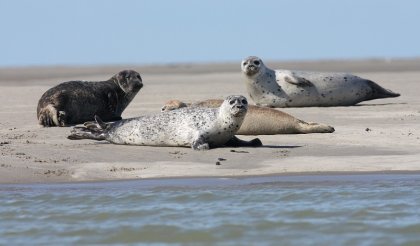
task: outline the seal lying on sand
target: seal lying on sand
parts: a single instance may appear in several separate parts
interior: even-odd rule
[[[273,70],[265,66],[261,59],[252,55],[241,62],[241,68],[244,75],[248,92],[251,98],[257,105],[271,107],[298,107],[321,106],[345,106],[354,105],[363,101],[381,98],[396,97],[401,95],[383,88],[372,81],[361,78],[350,74],[340,73],[332,73],[310,72],[283,70]]]
[[[241,96],[228,96],[219,108],[185,108],[163,113],[122,120],[112,123],[104,123],[96,116],[96,122],[89,122],[85,123],[85,127],[74,127],[68,139],[84,139],[105,140],[115,144],[141,145],[156,146],[190,146],[195,150],[202,150],[227,145],[232,146],[261,146],[261,141],[257,139],[247,142],[237,139],[234,135],[241,125],[247,111],[247,101],[245,97]]]
[[[308,123],[298,119],[284,112],[274,109],[250,105],[248,107],[248,111],[240,128],[236,134],[241,135],[262,135],[285,134],[312,133],[330,133],[334,132],[334,128],[327,125],[315,123]],[[222,104],[223,100],[211,99],[200,102],[189,104],[176,100],[169,101],[162,107],[162,111],[170,111],[176,109],[190,106],[195,107],[206,107],[213,108],[218,107]]]
[[[143,86],[142,79],[139,73],[132,70],[123,70],[106,81],[95,82],[77,81],[71,81],[62,83],[46,91],[39,100],[37,109],[37,113],[39,124],[45,126],[65,126],[73,124],[77,124],[93,120],[96,114],[105,121],[113,121],[121,119],[121,115],[124,110]]]

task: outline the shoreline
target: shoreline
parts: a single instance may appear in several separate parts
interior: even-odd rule
[[[373,177],[375,181],[406,178],[414,176],[420,178],[420,171],[375,171],[357,172],[352,171],[350,172],[312,172],[268,174],[264,175],[224,176],[196,176],[174,177],[163,177],[136,179],[97,180],[89,181],[63,182],[31,183],[0,183],[0,188],[4,188],[9,186],[13,187],[36,186],[52,186],[56,185],[63,186],[71,185],[80,186],[100,186],[105,183],[107,186],[122,185],[129,183],[136,183],[144,188],[175,187],[191,188],[207,186],[212,187],[230,185],[252,185],[265,184],[275,182],[294,182],[299,183],[322,182],[329,181],[338,183],[341,182],[353,182],[360,181],[371,182]]]
[[[73,141],[66,139],[71,128],[43,128],[37,125],[36,106],[39,98],[47,89],[61,82],[70,80],[104,80],[118,72],[119,67],[86,67],[79,71],[52,67],[41,70],[25,68],[14,70],[0,69],[0,89],[5,96],[0,97],[0,183],[48,183],[138,179],[152,178],[195,177],[239,177],[302,173],[357,172],[420,172],[420,152],[420,99],[418,95],[420,71],[407,69],[420,65],[420,60],[405,61],[410,65],[388,63],[372,60],[338,62],[334,65],[323,62],[307,62],[294,67],[325,71],[329,65],[334,71],[348,71],[354,68],[364,68],[353,74],[378,82],[381,86],[402,94],[399,98],[381,99],[363,102],[356,106],[340,107],[283,108],[278,109],[305,121],[328,124],[335,128],[335,133],[297,134],[253,136],[237,136],[242,139],[248,140],[258,136],[265,146],[258,148],[219,148],[206,151],[194,151],[189,148],[171,147],[126,146],[86,140]],[[189,102],[213,98],[220,99],[232,94],[247,95],[238,66],[221,64],[206,65],[200,64],[182,68],[170,66],[157,66],[153,71],[146,67],[135,67],[142,76],[145,86],[123,113],[122,118],[130,118],[145,114],[158,113],[164,102],[173,98]],[[219,157],[225,159],[219,166],[215,164]],[[277,67],[276,63],[267,62],[269,67]],[[42,78],[35,75],[42,74]]]

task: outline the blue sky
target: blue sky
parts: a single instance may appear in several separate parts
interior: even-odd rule
[[[264,59],[287,60],[369,58],[401,58],[420,57],[420,1],[412,0],[260,0],[152,0],[146,1],[114,0],[73,0],[69,1],[47,0],[0,0],[0,28],[1,32],[0,47],[0,66],[55,65],[145,64],[161,64],[181,62],[203,62],[238,61],[249,55],[257,55]]]

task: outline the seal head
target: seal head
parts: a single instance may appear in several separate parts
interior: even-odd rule
[[[248,108],[248,104],[247,100],[244,96],[238,95],[240,96],[228,96],[222,104],[221,109],[222,110],[226,110],[227,107],[230,113],[233,117],[244,117],[246,113]]]
[[[263,69],[264,65],[261,59],[255,56],[250,56],[243,60],[241,64],[241,68],[244,74],[248,76],[253,76],[259,73]]]
[[[142,79],[139,73],[133,70],[123,70],[118,73],[111,78],[125,93],[130,94],[134,93],[135,95],[143,86]]]

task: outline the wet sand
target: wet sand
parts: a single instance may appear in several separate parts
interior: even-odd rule
[[[386,60],[299,62],[266,62],[268,66],[321,71],[336,71],[349,72],[374,81],[386,88],[401,93],[401,97],[363,102],[358,106],[321,108],[289,108],[281,110],[306,121],[323,123],[334,126],[336,130],[333,134],[302,134],[259,136],[265,146],[258,148],[220,148],[207,151],[194,151],[188,148],[125,146],[87,140],[73,141],[66,139],[71,128],[43,128],[37,125],[36,108],[40,96],[49,88],[61,82],[71,80],[104,80],[123,69],[134,69],[141,73],[145,86],[123,113],[124,118],[134,117],[145,114],[157,113],[164,102],[170,99],[193,101],[211,98],[222,98],[231,94],[247,95],[238,64],[173,64],[157,66],[55,67],[16,68],[0,68],[0,183],[44,183],[175,177],[232,177],[282,174],[348,172],[393,172],[420,171],[420,60],[412,60]],[[249,140],[255,136],[238,136]]]

